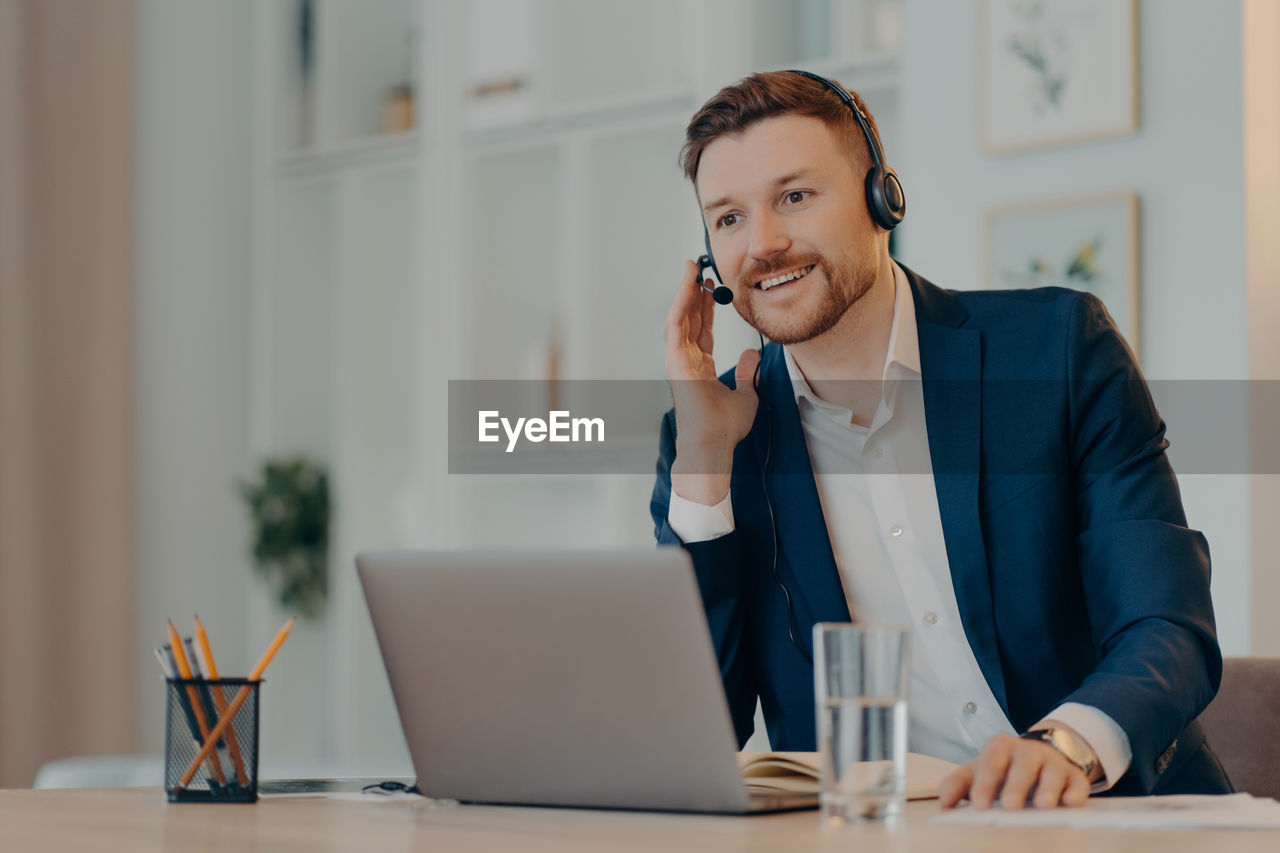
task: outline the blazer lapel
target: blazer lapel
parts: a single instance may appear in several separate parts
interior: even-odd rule
[[[968,314],[952,296],[907,270],[916,305],[928,440],[947,555],[956,598],[965,632],[984,677],[1002,708],[1009,713],[994,621],[992,597],[983,535],[979,517],[978,498],[981,447],[981,333],[976,330],[960,328]]]
[[[788,578],[785,566],[779,565],[780,574],[794,600],[800,641],[808,650],[812,642],[810,624],[822,621],[850,622],[850,615],[831,546],[792,386],[780,345],[770,345],[761,368],[760,395],[769,408],[764,413],[763,429],[754,430],[757,455],[763,466],[768,455],[767,483],[780,547],[793,576]]]

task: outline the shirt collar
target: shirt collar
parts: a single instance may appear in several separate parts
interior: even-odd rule
[[[901,267],[892,261],[895,289],[893,319],[882,379],[920,377],[920,366],[919,339],[913,297],[909,283]],[[797,399],[807,399],[813,402],[828,405],[815,394],[800,370],[789,348],[784,346],[783,350],[785,362]]]

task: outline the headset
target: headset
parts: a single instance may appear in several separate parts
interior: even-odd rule
[[[873,163],[866,176],[864,184],[869,213],[876,224],[890,232],[906,218],[906,198],[900,181],[886,166],[883,151],[867,117],[850,94],[837,83],[811,72],[793,69],[787,72],[801,75],[819,83],[838,96],[853,114],[866,139]],[[785,599],[787,610],[787,626],[790,642],[811,667],[813,660],[796,636],[796,614],[790,590],[780,576],[778,565],[778,532],[768,484],[772,445],[772,412],[763,396],[757,394],[760,403],[764,406],[767,418],[766,448],[763,460],[756,456],[761,471],[763,491],[770,518],[772,550],[772,574]],[[698,258],[697,284],[702,290],[711,293],[716,304],[727,305],[733,301],[733,292],[725,285],[714,260],[707,226],[704,219],[704,245],[707,252]],[[757,391],[765,341],[762,333],[757,330],[760,337],[760,359],[757,363],[752,382]],[[717,285],[713,288],[706,283],[705,272],[709,267],[714,274]]]
[[[868,209],[874,223],[890,232],[904,220],[906,212],[905,193],[897,176],[887,168],[882,147],[877,136],[872,130],[869,120],[848,91],[833,81],[808,71],[793,69],[786,72],[800,75],[817,82],[835,94],[850,109],[865,137],[873,162],[864,180]],[[706,253],[697,259],[699,268],[697,282],[702,289],[712,294],[715,301],[723,306],[733,301],[733,292],[723,284],[724,280],[716,265],[710,243],[709,230],[704,219],[704,245]],[[714,289],[705,283],[705,270],[711,268],[718,283]]]

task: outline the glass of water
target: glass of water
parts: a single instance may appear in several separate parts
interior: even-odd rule
[[[838,823],[896,817],[902,813],[905,802],[908,714],[907,705],[910,665],[910,629],[904,626],[821,623],[814,626],[815,682],[819,758],[821,763],[821,808],[824,819]]]

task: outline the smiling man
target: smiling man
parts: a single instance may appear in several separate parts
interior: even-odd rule
[[[691,120],[681,161],[700,202],[713,262],[740,315],[771,342],[742,354],[735,371],[717,379],[712,358],[713,299],[689,261],[666,323],[666,363],[675,407],[665,418],[652,509],[658,543],[685,547],[692,555],[740,744],[750,736],[758,697],[774,749],[815,750],[811,625],[856,620],[910,624],[914,631],[909,748],[963,764],[942,786],[945,806],[967,798],[979,807],[1080,805],[1093,790],[1120,793],[1226,792],[1231,787],[1195,718],[1215,694],[1222,669],[1209,591],[1209,551],[1203,536],[1187,527],[1159,416],[1129,349],[1096,298],[1061,288],[1008,292],[952,292],[935,286],[889,257],[887,236],[906,211],[896,173],[885,171],[874,121],[856,94],[843,99],[831,82],[793,71],[753,75],[718,92]]]

